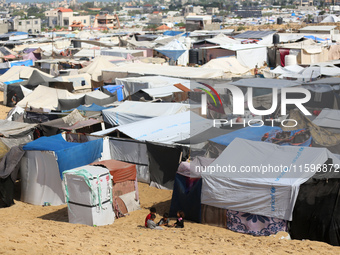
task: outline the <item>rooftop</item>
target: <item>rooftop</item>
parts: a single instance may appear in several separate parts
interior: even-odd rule
[[[336,26],[309,26],[299,29],[299,31],[330,31],[336,28]]]

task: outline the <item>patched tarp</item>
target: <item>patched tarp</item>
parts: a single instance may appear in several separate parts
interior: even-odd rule
[[[187,51],[187,48],[181,43],[178,40],[174,40],[163,46],[159,47],[154,50],[156,50],[169,58],[176,61],[183,53]]]
[[[42,137],[25,145],[23,148],[26,151],[54,151],[56,154],[61,178],[63,178],[63,172],[80,166],[89,164],[95,161],[100,158],[103,151],[103,139],[99,139],[87,142],[82,143],[68,142],[63,138],[61,134],[56,135],[48,137]]]

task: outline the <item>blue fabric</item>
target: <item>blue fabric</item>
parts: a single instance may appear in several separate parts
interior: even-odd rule
[[[26,32],[8,32],[8,34],[15,35],[28,35],[28,33]]]
[[[7,85],[10,84],[17,83],[23,81],[22,79],[17,79],[19,80],[14,80],[5,82],[3,83]]]
[[[10,65],[11,67],[16,66],[33,66],[33,61],[31,60],[24,60],[22,61],[18,61],[10,62]]]
[[[169,58],[175,61],[187,50],[156,50],[159,52]]]
[[[319,38],[312,35],[307,35],[309,36],[303,36],[306,38],[311,39],[315,41],[316,40],[318,42],[322,42],[327,40],[320,38]]]
[[[169,215],[171,217],[177,217],[177,211],[182,210],[185,214],[185,219],[200,223],[201,221],[201,199],[202,179],[192,179],[189,177],[184,176],[180,174],[176,174],[175,179],[171,204]]]
[[[3,74],[9,70],[9,68],[3,68],[5,69],[0,69],[0,74]],[[5,83],[6,85],[6,82]]]
[[[57,135],[48,137],[42,137],[25,145],[23,148],[26,151],[53,151],[56,153],[61,179],[63,178],[63,172],[71,169],[89,164],[100,158],[103,150],[103,140],[101,139],[96,140],[83,143],[78,143],[68,142],[63,139],[62,134]]]
[[[111,93],[117,92],[117,99],[118,101],[122,101],[124,98],[123,91],[123,87],[125,86],[121,85],[107,85],[102,87],[106,89]]]
[[[216,142],[215,143],[227,146],[236,138],[241,138],[253,141],[260,141],[264,134],[271,131],[276,130],[282,131],[283,130],[279,127],[263,126],[259,127],[246,127],[227,134],[208,140],[214,142]]]
[[[94,104],[89,105],[91,106],[80,105],[79,107],[75,108],[80,111],[100,111],[111,108],[113,107],[105,107],[97,105],[93,103]]]
[[[179,34],[183,33],[183,31],[167,31],[163,32],[163,35],[171,36],[175,36]],[[190,34],[191,33],[186,33],[182,36],[189,36]]]

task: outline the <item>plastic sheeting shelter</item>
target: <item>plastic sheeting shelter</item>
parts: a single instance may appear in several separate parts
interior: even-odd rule
[[[181,43],[177,40],[174,40],[163,46],[154,49],[157,51],[171,59],[175,61],[184,53],[187,51],[187,48]]]
[[[244,74],[250,71],[250,68],[244,66],[240,64],[240,62],[234,57],[222,57],[224,58],[213,59],[211,60],[207,63],[202,66],[202,68],[210,68],[215,69],[222,68],[225,73],[229,73],[241,75],[242,74]]]
[[[306,162],[310,166],[324,165],[331,158],[334,164],[339,165],[340,161],[336,156],[324,148],[294,147],[296,146],[279,146],[269,143],[257,142],[236,138],[209,167],[216,170],[218,167],[223,168],[230,166],[237,170],[233,171],[219,171],[211,172],[207,171],[202,174],[203,181],[202,186],[202,195],[201,199],[202,203],[208,205],[220,208],[269,217],[287,220],[291,221],[295,203],[299,192],[300,185],[305,182],[313,176],[315,172],[305,169],[299,170],[301,166],[305,167]],[[282,166],[282,170],[277,171],[265,172],[264,166],[271,167],[278,169]],[[245,171],[248,169],[261,169],[257,171]]]
[[[106,157],[109,154],[107,140],[99,137],[89,136],[83,136],[79,134],[70,135],[66,135],[66,139],[73,142],[66,141],[62,134],[49,137],[42,137],[25,145],[23,149],[27,151],[21,161],[21,169],[22,187],[21,200],[25,202],[37,205],[43,205],[44,202],[49,202],[53,205],[59,205],[65,203],[61,180],[63,172],[80,166],[86,165],[95,161],[102,157]],[[84,140],[75,140],[78,138]]]
[[[137,125],[133,123],[128,124],[93,133],[95,135],[107,135],[116,132],[122,133],[131,138],[142,141],[148,141],[169,144],[182,140],[187,139],[206,130],[207,129],[211,128],[213,124],[212,120],[205,119],[194,113],[190,112],[185,112],[177,114],[152,118],[141,121],[139,121]]]
[[[340,110],[328,109],[323,109],[317,117],[313,120],[313,124],[323,127],[330,128],[334,128],[339,129],[340,127]]]
[[[113,125],[123,125],[155,117],[171,115],[188,111],[190,106],[188,104],[172,103],[150,103],[140,102],[126,101],[116,107],[102,111],[103,117],[105,121]]]

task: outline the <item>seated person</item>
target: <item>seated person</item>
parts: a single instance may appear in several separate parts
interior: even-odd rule
[[[147,227],[151,229],[163,230],[163,228],[159,226],[157,226],[157,225],[154,221],[156,217],[156,215],[155,214],[151,214],[151,218],[147,221]]]
[[[156,224],[159,226],[169,226],[169,215],[168,213],[164,213],[163,216],[163,218]]]

